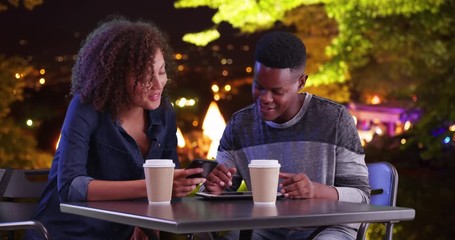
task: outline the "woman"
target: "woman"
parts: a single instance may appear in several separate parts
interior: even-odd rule
[[[172,159],[178,167],[175,113],[169,101],[163,94],[168,78],[167,73],[172,71],[172,52],[162,32],[153,23],[133,22],[121,18],[117,18],[103,23],[88,36],[79,52],[73,71],[71,92],[73,96],[66,115],[61,132],[61,139],[52,164],[48,185],[40,202],[36,218],[46,226],[54,239],[129,239],[132,235],[134,227],[68,214],[60,213],[59,202],[135,199],[147,197],[142,164],[147,159],[157,158]],[[202,172],[200,169],[175,170],[173,186],[173,197],[183,197],[193,190],[197,184],[205,182],[204,178],[186,179],[186,176]]]

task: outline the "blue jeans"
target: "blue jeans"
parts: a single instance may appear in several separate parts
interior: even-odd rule
[[[253,231],[252,239],[255,240],[306,240],[313,232],[317,228],[311,229],[307,229],[303,230],[297,229],[286,229],[280,228],[278,229],[258,229]],[[315,236],[312,240],[353,240],[356,238],[357,232],[356,230],[343,227],[332,226],[325,229]]]

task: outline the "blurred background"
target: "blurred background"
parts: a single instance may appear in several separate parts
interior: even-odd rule
[[[451,225],[454,220],[454,193],[455,134],[455,0],[382,1],[376,0],[290,0],[286,1],[264,0],[222,0],[218,1],[202,0],[158,1],[136,0],[77,0],[0,0],[0,167],[27,168],[49,168],[58,142],[61,127],[70,98],[71,69],[78,50],[87,34],[109,15],[116,14],[133,19],[146,19],[155,22],[169,37],[174,50],[178,73],[169,86],[169,96],[177,112],[180,162],[184,166],[194,158],[214,158],[218,142],[226,123],[235,111],[252,103],[251,90],[254,44],[264,32],[275,30],[292,32],[304,41],[308,50],[307,71],[309,78],[304,91],[326,97],[343,104],[349,109],[356,122],[366,153],[366,162],[389,161],[397,167],[400,178],[397,206],[416,208],[416,220],[395,224],[395,239],[451,239],[455,232]],[[369,233],[369,239],[378,239],[384,229],[377,225]]]

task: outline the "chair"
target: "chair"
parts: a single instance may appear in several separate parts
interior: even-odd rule
[[[38,231],[43,238],[44,239],[51,239],[46,228],[43,224],[38,221],[32,219],[38,201],[47,183],[47,177],[49,173],[49,169],[31,170],[8,169],[0,169],[0,231],[6,231],[9,237],[7,239],[14,239],[14,231],[21,230],[32,229]]]
[[[367,164],[369,175],[369,182],[371,189],[371,199],[370,204],[376,205],[387,206],[396,206],[397,193],[398,183],[398,174],[396,168],[391,164],[387,162],[376,162],[374,163],[369,163]],[[362,223],[358,231],[357,240],[361,240],[365,239],[366,229],[367,231],[369,223]],[[392,239],[394,222],[386,222],[386,234],[384,238],[390,240]]]

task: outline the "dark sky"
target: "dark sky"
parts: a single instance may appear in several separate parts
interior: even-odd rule
[[[72,53],[76,53],[79,48],[81,42],[89,32],[97,26],[98,22],[113,14],[123,15],[133,20],[140,19],[148,19],[154,21],[159,27],[170,35],[172,45],[177,49],[184,45],[181,39],[184,33],[200,31],[212,26],[211,18],[215,11],[209,8],[175,9],[173,5],[174,1],[168,0],[51,0],[44,0],[43,4],[30,11],[22,7],[17,8],[12,7],[6,11],[0,13],[0,53],[27,55],[43,55],[48,56]],[[26,40],[25,46],[20,44],[20,40]]]
[[[18,8],[12,7],[6,11],[0,12],[0,54],[15,55],[26,57],[31,56],[31,64],[38,68],[50,69],[50,65],[56,65],[55,56],[71,56],[77,54],[83,40],[98,24],[108,16],[114,14],[121,15],[133,20],[142,19],[152,20],[164,31],[169,34],[172,46],[176,52],[195,48],[181,40],[184,33],[198,32],[213,26],[211,19],[216,10],[206,8],[184,9],[174,9],[172,0],[44,0],[43,4],[30,11],[21,6]],[[66,95],[69,91],[69,70],[64,76],[54,68],[46,72],[47,83],[55,82],[60,79],[66,80],[59,84],[47,84],[39,91],[28,90],[26,100],[13,107],[13,114],[20,123],[25,118],[44,119],[37,134],[40,148],[45,149],[53,148],[54,141],[58,136],[60,127],[66,110]],[[205,72],[200,72],[190,78],[179,77],[179,84],[183,86],[173,90],[175,95],[184,90],[189,92],[189,97],[197,96],[200,100],[199,105],[196,111],[204,114],[212,97],[209,85],[211,81],[201,80],[207,79],[209,75]],[[235,42],[238,46],[254,41],[257,36],[251,35],[240,37],[237,30],[233,30],[228,24],[222,24],[218,29],[222,34],[222,38],[218,42],[230,43]],[[252,100],[249,95],[249,86],[246,94],[236,94],[234,100],[219,104],[227,119],[234,110],[233,105],[236,110]],[[192,59],[193,68],[207,69],[202,59]],[[241,57],[227,56],[235,58],[236,62],[249,61],[252,57],[243,53]],[[209,67],[216,67],[219,62],[215,61],[208,61]],[[204,54],[211,56],[210,51]],[[69,61],[63,64],[73,64]],[[201,67],[193,65],[198,63]]]

